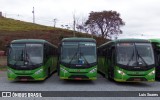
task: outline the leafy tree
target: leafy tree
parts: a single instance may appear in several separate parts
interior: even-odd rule
[[[88,20],[85,22],[85,26],[89,29],[92,34],[100,34],[102,37],[107,38],[107,37],[111,38],[111,35],[115,35],[122,34],[122,29],[121,31],[120,26],[126,25],[125,24],[121,18],[120,19],[120,14],[115,11],[110,11],[94,12],[92,11],[89,16]]]

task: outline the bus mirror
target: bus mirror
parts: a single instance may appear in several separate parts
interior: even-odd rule
[[[44,50],[47,50],[47,46],[48,45],[44,44]]]
[[[10,45],[5,45],[6,48],[10,48]]]
[[[5,45],[6,49],[6,53],[5,53],[7,57],[10,53],[10,45]]]

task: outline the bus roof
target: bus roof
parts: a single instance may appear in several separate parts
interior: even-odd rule
[[[113,40],[105,43],[99,46],[98,48],[100,48],[106,45],[108,45],[114,43],[150,43],[150,40],[144,39],[116,39],[118,40]]]
[[[81,41],[84,42],[96,42],[96,40],[92,38],[83,38],[73,37],[71,38],[66,38],[62,39],[62,42],[71,42],[69,41],[81,42]]]
[[[150,39],[151,43],[152,42],[160,43],[160,38],[158,39],[159,38],[155,39]]]
[[[121,42],[128,42],[133,43],[131,42],[142,43],[150,43],[150,41],[146,39],[118,39],[113,41],[117,43],[118,41],[118,43]]]
[[[34,43],[32,42],[37,43],[43,43],[48,42],[42,39],[17,39],[19,40],[14,40],[10,43]]]
[[[11,41],[11,44],[18,43],[39,43],[43,44],[46,43],[55,47],[56,47],[56,46],[45,40],[41,39],[19,39]]]

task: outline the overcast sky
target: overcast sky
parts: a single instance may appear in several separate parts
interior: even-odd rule
[[[32,22],[32,10],[34,5],[35,10],[35,14],[36,20],[35,18],[36,23],[42,24],[45,25],[53,26],[53,19],[57,18],[57,22],[56,26],[60,27],[62,25],[70,25],[72,28],[73,20],[73,14],[75,14],[76,18],[80,21],[83,19],[87,19],[90,12],[93,11],[113,10],[116,11],[121,14],[121,18],[122,18],[126,25],[122,27],[123,32],[124,33],[118,37],[121,38],[159,38],[160,36],[160,0],[0,0],[0,10],[3,14],[4,16],[21,20]]]

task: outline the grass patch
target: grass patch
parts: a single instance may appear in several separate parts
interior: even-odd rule
[[[0,64],[0,71],[6,71],[7,70],[7,66],[1,66]]]
[[[71,37],[73,37],[74,32],[75,34],[75,37],[86,37],[91,38],[92,36],[90,34],[78,32],[77,31],[75,32],[74,31],[60,28],[56,28],[48,26],[40,25],[29,22],[26,22],[9,18],[0,17],[0,50],[2,50],[6,51],[6,47],[5,46],[9,44],[12,40],[21,39],[43,39],[48,41],[53,44],[58,46],[62,38]],[[106,39],[100,37],[94,36],[92,37],[97,40],[97,45],[100,45],[106,42],[107,42]],[[3,65],[5,64],[1,63],[1,62],[0,60],[0,64]]]
[[[0,30],[15,31],[22,31],[37,30],[51,30],[55,29],[52,27],[41,25],[35,24],[30,22],[26,22],[18,20],[11,19],[9,18],[5,18],[1,17],[0,20]]]
[[[5,56],[0,56],[0,71],[3,71],[7,69],[6,64],[7,66],[7,57]]]

